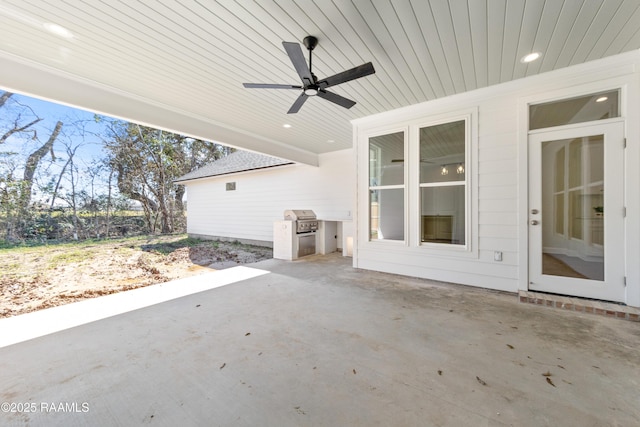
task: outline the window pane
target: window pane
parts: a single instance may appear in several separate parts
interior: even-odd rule
[[[565,194],[561,193],[554,196],[555,201],[554,206],[555,233],[562,235],[564,235],[564,221],[565,209],[564,204]]]
[[[596,183],[604,181],[604,135],[594,135],[589,138],[587,144],[589,163],[589,176],[588,183]]]
[[[529,111],[529,129],[531,130],[584,122],[607,119],[620,116],[619,101],[619,94],[618,90],[597,93],[570,99],[539,104],[530,106]]]
[[[579,139],[577,139],[572,141],[569,145],[569,188],[574,188],[582,185],[583,181],[583,170],[582,168],[583,164],[582,159],[582,141]]]
[[[585,197],[583,189],[575,190],[569,192],[569,215],[571,223],[570,224],[570,237],[576,239],[582,240],[583,238],[584,205],[584,199]]]
[[[549,275],[586,278],[600,281],[604,280],[604,192],[605,184],[603,180],[604,162],[604,135],[594,135],[583,138],[546,141],[542,143],[542,159],[549,158],[563,149],[566,154],[567,167],[563,169],[542,163],[541,191],[542,207],[553,205],[553,216],[543,214],[542,229],[542,274]],[[553,183],[560,181],[570,182],[571,187],[560,191],[554,191]]]
[[[424,242],[454,244],[464,245],[466,241],[465,230],[465,187],[462,185],[454,186],[432,187],[425,187],[421,188],[421,241]]]
[[[565,186],[565,176],[564,172],[565,166],[565,148],[561,147],[556,153],[555,160],[555,192],[563,191]]]
[[[386,189],[370,190],[370,240],[404,240],[404,189]]]
[[[465,120],[420,128],[420,183],[428,183],[458,181],[465,181],[465,157]]]
[[[404,182],[404,132],[396,133],[369,138],[369,151],[370,169],[369,167],[370,186],[397,185],[402,185]]]

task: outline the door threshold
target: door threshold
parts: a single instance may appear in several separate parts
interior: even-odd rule
[[[640,309],[620,304],[576,297],[571,297],[553,294],[539,292],[525,291],[518,291],[519,301],[522,303],[528,303],[572,311],[587,313],[631,321],[640,322]]]

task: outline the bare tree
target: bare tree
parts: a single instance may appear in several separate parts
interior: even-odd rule
[[[12,126],[8,127],[6,131],[0,136],[0,144],[5,143],[8,139],[10,137],[15,134],[19,134],[28,131],[33,133],[32,139],[35,139],[37,135],[36,131],[31,129],[34,125],[43,119],[38,117],[29,106],[21,106],[30,111],[31,115],[36,117],[32,121],[25,124],[22,121],[23,116],[22,112],[17,112],[13,121]],[[0,108],[2,108],[5,104],[14,94],[10,92],[3,92],[0,96]]]
[[[14,93],[8,92],[3,92],[1,96],[0,94],[0,108],[3,107],[6,102],[13,94]]]
[[[30,154],[27,160],[24,171],[22,182],[22,190],[20,200],[20,207],[21,216],[26,213],[31,202],[34,176],[40,162],[49,151],[53,155],[53,145],[57,138],[63,125],[62,121],[58,121],[53,131],[47,141],[39,148]]]

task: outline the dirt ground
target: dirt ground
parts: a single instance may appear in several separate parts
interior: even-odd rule
[[[236,265],[255,262],[272,257],[272,248],[225,242],[195,240],[179,234],[179,236],[148,236],[110,241],[40,246],[30,248],[0,249],[0,318],[12,316],[81,300],[124,291],[216,270]]]

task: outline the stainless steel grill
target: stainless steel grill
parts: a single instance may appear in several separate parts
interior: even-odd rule
[[[318,222],[317,218],[315,214],[312,210],[285,210],[284,215],[284,220],[290,220],[295,221],[295,230],[296,234],[310,233],[314,232],[318,230]]]

